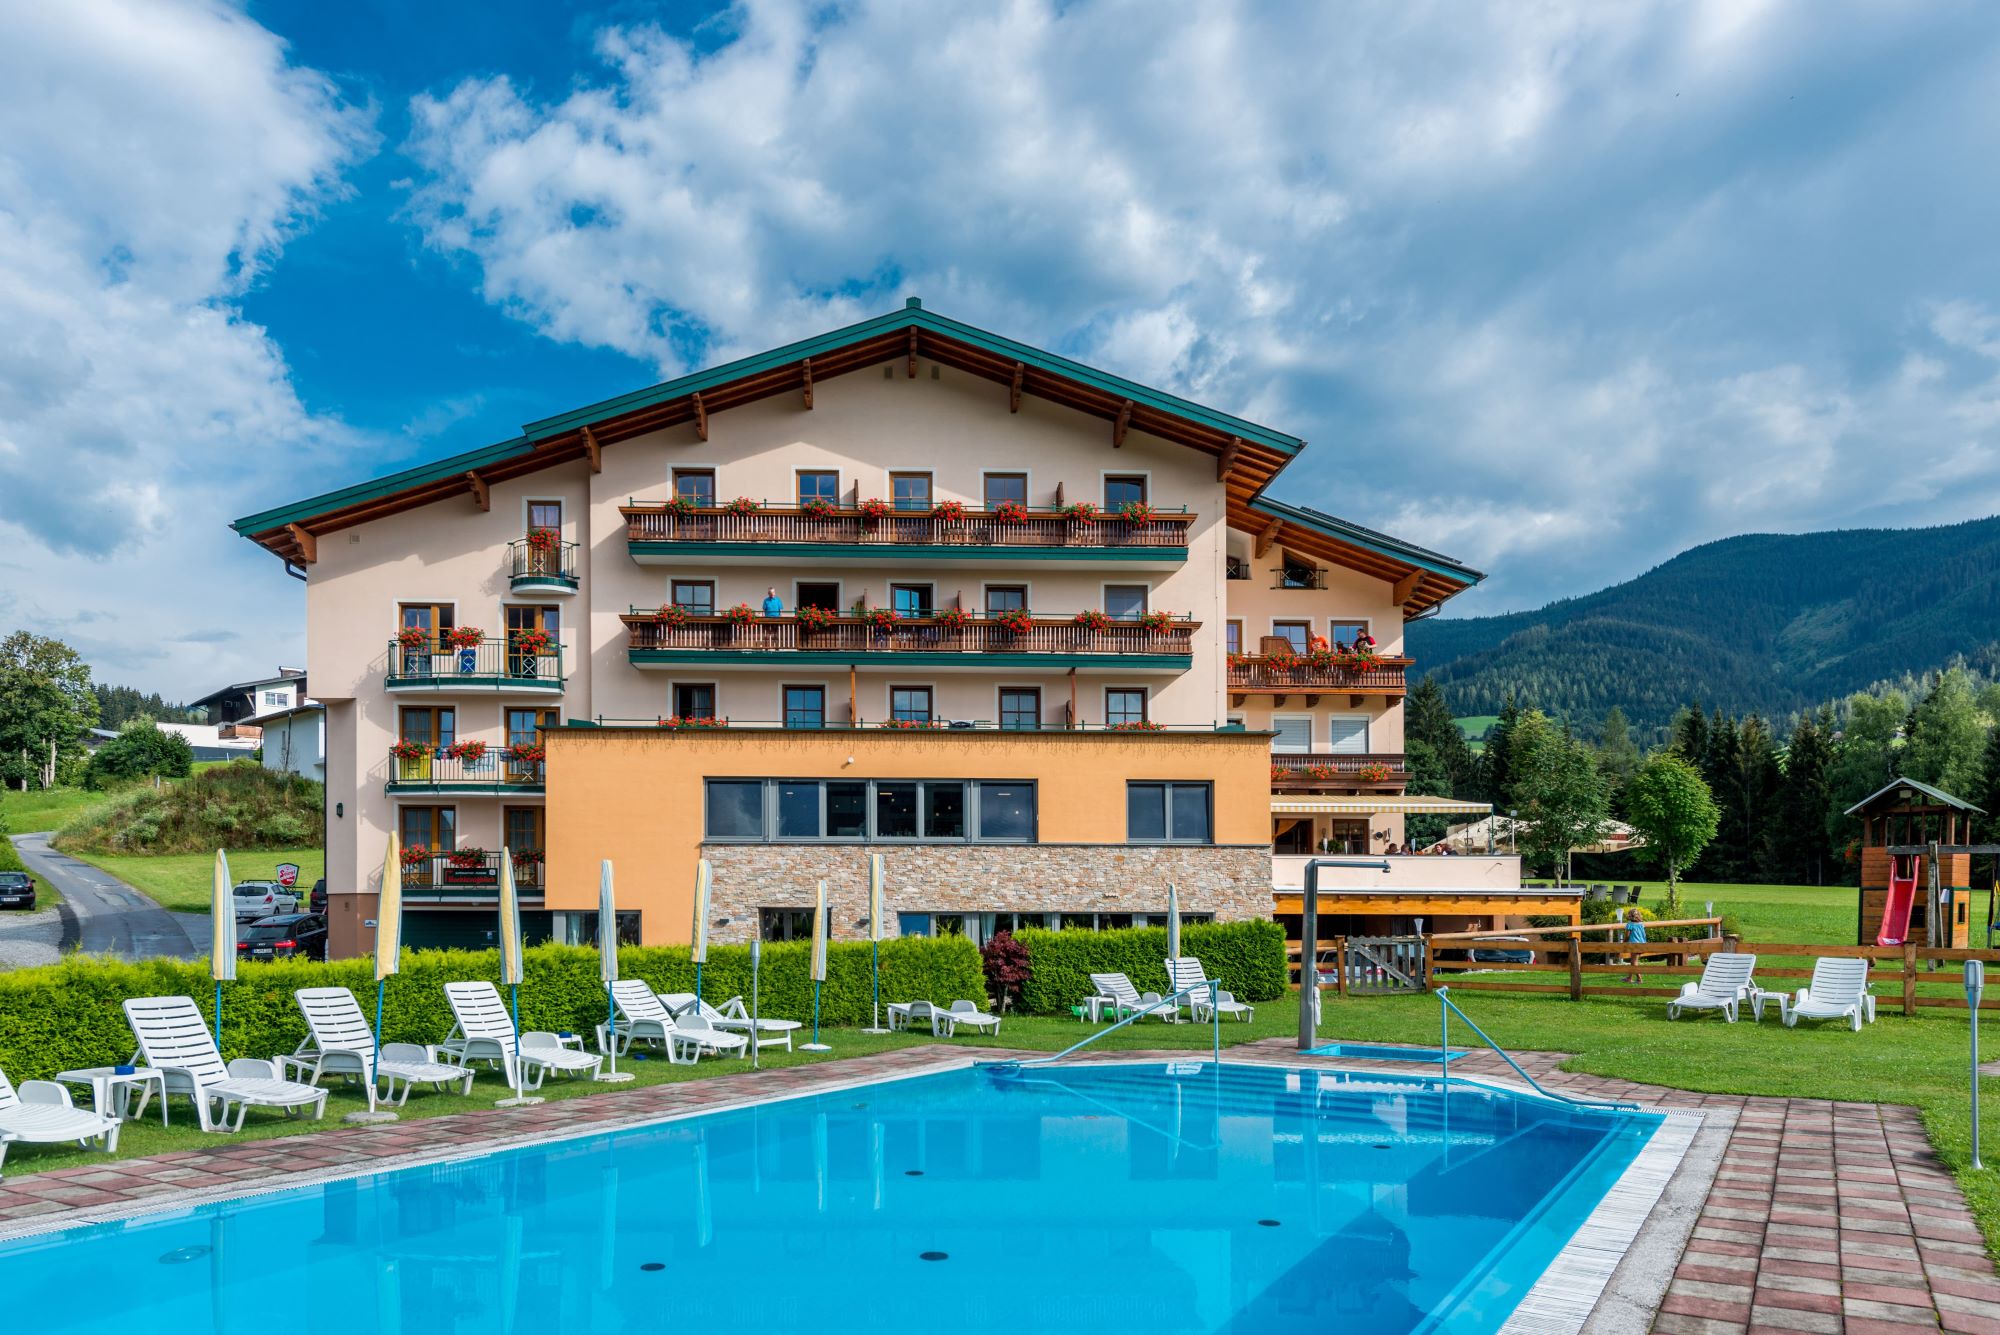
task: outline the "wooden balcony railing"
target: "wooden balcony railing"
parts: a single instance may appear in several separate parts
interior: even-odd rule
[[[1273,753],[1271,757],[1271,785],[1277,791],[1312,791],[1363,787],[1402,789],[1410,781],[1405,756],[1400,753]]]
[[[416,857],[406,856],[402,864],[402,885],[406,894],[419,897],[497,897],[502,854],[496,851],[468,849]],[[544,887],[544,857],[540,851],[513,851],[514,876],[517,892],[525,898],[541,899]]]
[[[991,511],[967,509],[961,518],[943,518],[932,512],[892,512],[873,518],[850,506],[816,516],[796,506],[771,506],[740,514],[713,506],[684,512],[662,504],[631,504],[621,507],[631,543],[715,543],[1059,549],[1185,549],[1195,515],[1188,512],[1159,512],[1143,520],[1100,514],[1085,523],[1059,513],[1032,510],[1009,521]]]
[[[512,687],[536,691],[561,691],[564,677],[561,645],[556,645],[543,652],[528,652],[512,639],[489,638],[469,646],[453,647],[433,640],[413,647],[398,640],[389,641],[385,685],[390,689],[452,690],[458,687],[475,688]]]
[[[1272,660],[1259,655],[1234,655],[1228,665],[1228,690],[1235,693],[1304,693],[1402,695],[1406,690],[1406,670],[1411,660],[1404,658],[1383,658],[1364,665],[1312,664],[1308,659]]]
[[[489,789],[495,792],[540,792],[544,787],[543,764],[538,761],[516,761],[505,748],[490,748],[477,759],[436,751],[418,757],[390,757],[387,787],[390,791],[461,790]]]
[[[1080,624],[1068,617],[1031,617],[1028,625],[1017,632],[988,617],[970,617],[955,627],[937,616],[909,617],[881,626],[864,617],[842,615],[817,628],[788,615],[739,623],[718,615],[692,615],[673,625],[655,612],[635,612],[625,615],[629,652],[823,653],[857,655],[938,654],[1020,654],[1062,656],[1105,655],[1189,656],[1197,622],[1180,618],[1161,630],[1135,622],[1115,621],[1099,629]]]

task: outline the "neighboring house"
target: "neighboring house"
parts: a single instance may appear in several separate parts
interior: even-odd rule
[[[233,684],[191,702],[187,708],[204,710],[207,724],[218,726],[242,725],[255,726],[260,717],[290,710],[306,700],[306,674],[304,669],[281,667],[275,676]]]
[[[162,731],[180,735],[189,742],[195,762],[205,762],[239,759],[254,755],[261,743],[257,738],[234,735],[234,729],[225,730],[216,726],[157,721],[155,725]],[[118,730],[95,728],[88,730],[85,739],[85,746],[93,751],[119,735]]]
[[[240,747],[234,754],[248,754],[263,748],[263,767],[323,780],[325,771],[325,741],[324,712],[318,702],[307,697],[306,670],[280,666],[274,676],[236,683],[191,702],[190,709],[201,709],[223,743]]]
[[[410,943],[490,940],[500,847],[511,849],[533,931],[575,941],[593,934],[600,859],[609,858],[646,944],[688,941],[697,858],[713,865],[716,940],[781,939],[809,931],[814,881],[829,880],[835,936],[866,934],[865,853],[886,854],[894,932],[986,935],[1009,926],[1120,926],[1158,915],[1170,880],[1190,918],[1270,916],[1273,849],[1380,848],[1402,837],[1404,620],[1430,611],[1481,576],[1425,549],[1262,494],[1303,441],[936,315],[914,303],[893,314],[530,425],[520,438],[237,521],[235,528],[306,573],[310,676],[325,717],[335,952],[366,950],[387,835],[400,835]]]
[[[257,722],[261,729],[262,763],[265,768],[285,772],[320,781],[325,778],[325,709],[319,702],[312,701],[276,713],[259,716]]]

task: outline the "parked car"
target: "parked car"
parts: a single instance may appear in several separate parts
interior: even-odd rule
[[[36,907],[36,890],[32,878],[24,872],[5,871],[0,873],[0,908],[32,909]]]
[[[324,914],[328,908],[326,878],[322,877],[316,880],[310,892],[308,903],[308,908],[311,913]]]
[[[233,889],[235,915],[239,923],[277,915],[295,913],[298,909],[298,897],[295,891],[282,887],[274,880],[246,880],[237,884]]]
[[[1498,937],[1489,938],[1469,952],[1474,963],[1501,963],[1524,964],[1532,963],[1534,959],[1530,941],[1525,937]]]
[[[258,960],[299,957],[324,961],[327,953],[328,934],[325,917],[315,914],[288,913],[259,919],[244,930],[238,942],[239,958]]]

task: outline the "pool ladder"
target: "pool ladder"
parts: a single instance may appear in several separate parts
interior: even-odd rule
[[[1214,1062],[1220,1062],[1220,1039],[1219,980],[1211,979],[1173,993],[1135,1011],[1108,1027],[1098,1030],[1060,1052],[1050,1056],[1023,1061],[1013,1060],[992,1064],[1004,1068],[1016,1068],[1050,1065],[1063,1059],[1129,1024],[1170,1006],[1177,1015],[1182,999],[1206,993],[1209,1000],[1213,1030],[1212,1055]]]
[[[1439,1066],[1442,1078],[1449,1082],[1449,1036],[1451,1016],[1455,1014],[1524,1081],[1539,1094],[1549,1099],[1574,1106],[1619,1111],[1639,1111],[1639,1104],[1627,1101],[1596,1099],[1565,1094],[1545,1088],[1531,1076],[1503,1049],[1496,1043],[1449,998],[1447,985],[1434,988],[1441,1005],[1441,1022]]]

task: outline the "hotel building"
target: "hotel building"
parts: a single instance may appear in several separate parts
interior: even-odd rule
[[[1411,544],[1263,494],[1303,441],[940,316],[913,301],[896,313],[528,425],[518,438],[236,521],[306,581],[309,676],[326,716],[330,908],[336,954],[367,949],[387,835],[400,835],[410,943],[478,945],[491,939],[500,849],[512,852],[532,935],[592,939],[600,859],[614,860],[626,933],[649,944],[687,941],[696,858],[713,864],[717,940],[801,933],[817,878],[830,881],[836,935],[864,935],[865,853],[886,853],[895,932],[988,934],[1005,926],[1120,926],[1158,912],[1169,880],[1188,915],[1236,918],[1273,913],[1273,858],[1324,848],[1379,852],[1402,837],[1404,626],[1480,578],[1477,571]]]

